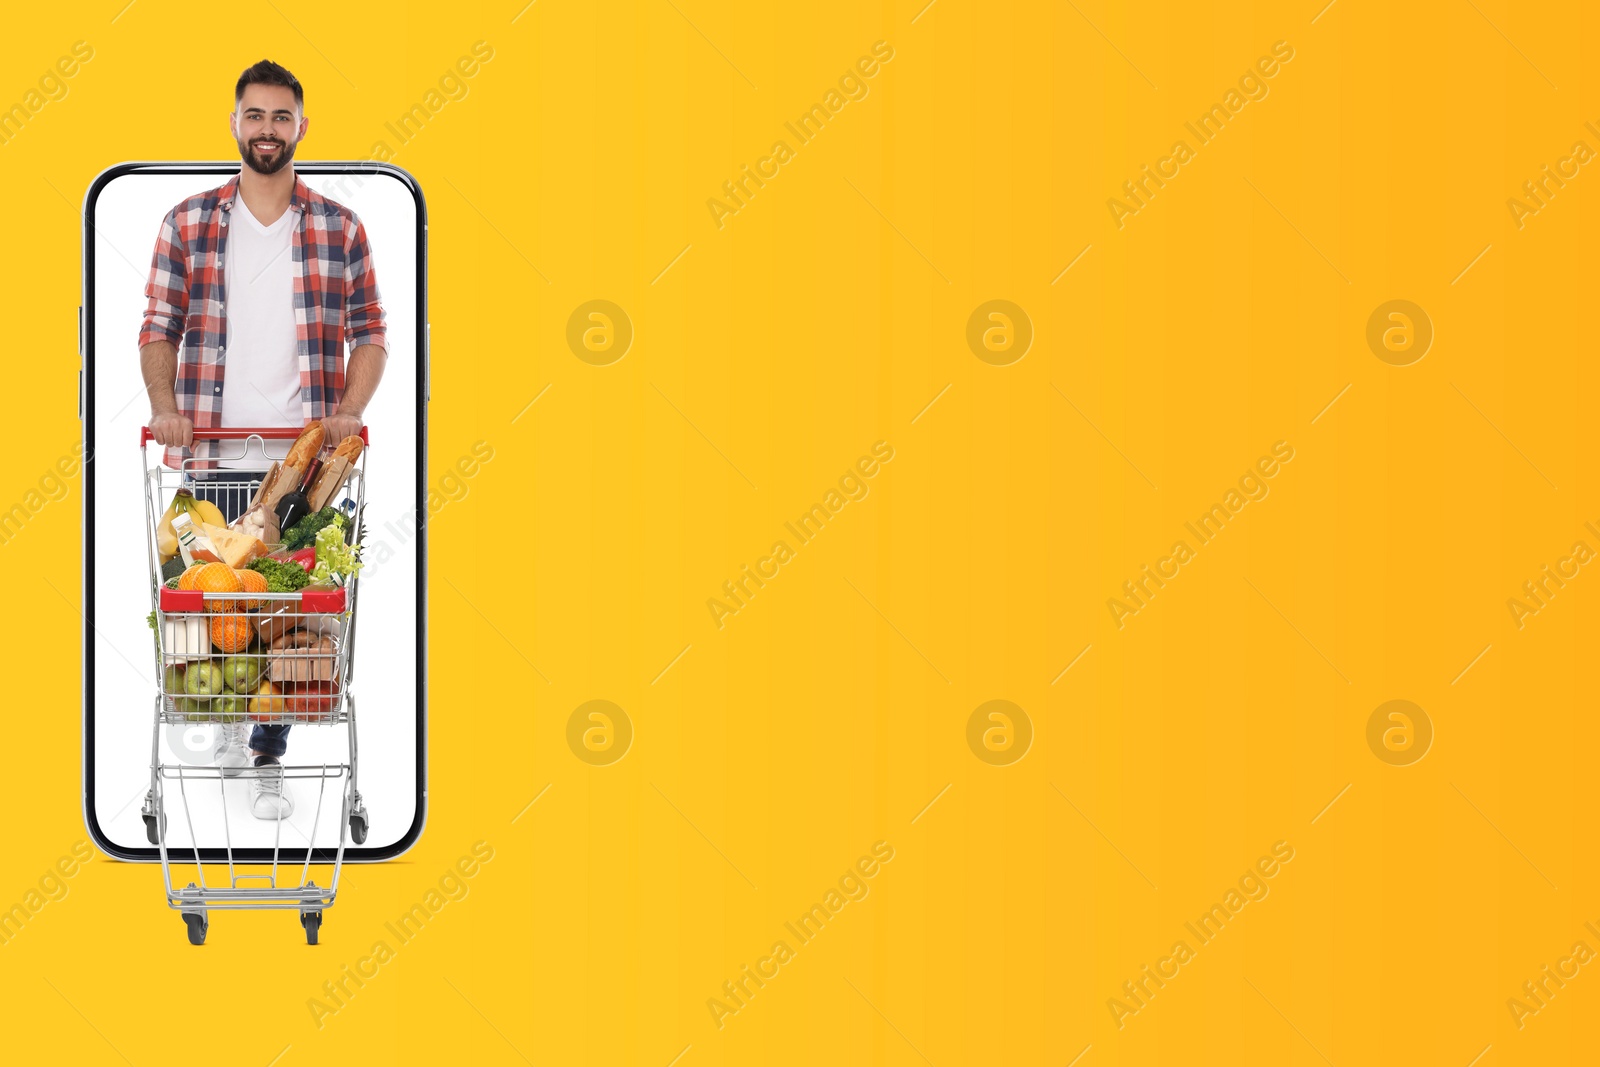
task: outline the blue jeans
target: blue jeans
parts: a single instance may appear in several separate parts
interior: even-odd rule
[[[191,474],[189,487],[196,499],[206,500],[215,504],[229,524],[245,510],[267,471],[219,469],[214,471],[201,471]],[[249,746],[252,751],[280,758],[286,753],[289,725],[258,725],[252,729]],[[216,486],[214,482],[228,482],[227,487]],[[240,483],[248,483],[247,489]]]

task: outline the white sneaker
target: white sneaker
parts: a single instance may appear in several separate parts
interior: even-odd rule
[[[253,765],[259,772],[251,781],[251,813],[255,818],[265,820],[285,820],[293,813],[294,805],[286,790],[280,762],[274,756],[256,756]]]
[[[250,758],[246,751],[242,738],[239,724],[226,723],[220,727],[215,763],[221,770],[223,777],[237,777],[242,769],[250,764]]]

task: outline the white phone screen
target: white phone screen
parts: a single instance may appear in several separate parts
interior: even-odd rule
[[[149,518],[150,468],[162,466],[162,448],[138,443],[151,414],[141,374],[138,341],[155,243],[164,216],[181,201],[221,185],[240,168],[235,164],[128,164],[101,175],[86,201],[83,409],[92,462],[86,463],[85,568],[85,811],[101,846],[128,859],[156,858],[146,829],[153,760],[168,767],[213,766],[225,731],[235,731],[249,752],[252,723],[155,723],[159,670],[148,617],[152,609]],[[368,817],[364,846],[347,839],[346,859],[382,859],[407,849],[421,832],[425,802],[425,534],[426,226],[421,192],[403,171],[296,163],[297,173],[311,189],[354,210],[366,229],[386,319],[388,352],[383,378],[363,416],[371,439],[365,453],[363,565],[350,635],[346,693],[355,711],[355,784]],[[249,782],[167,776],[163,788],[168,850],[232,848],[241,861],[334,848],[339,843],[342,784],[311,772],[284,780],[294,806],[288,818],[261,819],[252,812]],[[345,726],[294,724],[285,737],[284,768],[351,763]],[[221,455],[256,458],[259,446],[223,441]],[[170,488],[172,472],[157,480]]]

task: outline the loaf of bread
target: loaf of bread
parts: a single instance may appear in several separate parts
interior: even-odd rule
[[[316,458],[324,443],[325,431],[321,421],[308,424],[291,447],[284,463],[303,472],[312,460]]]
[[[340,441],[334,452],[334,458],[341,458],[353,464],[359,457],[363,449],[362,439],[357,435],[350,435]]]

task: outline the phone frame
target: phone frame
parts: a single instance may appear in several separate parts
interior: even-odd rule
[[[83,467],[84,517],[81,543],[83,554],[83,815],[93,845],[117,859],[136,862],[158,862],[161,856],[156,846],[128,848],[112,843],[100,826],[95,809],[94,678],[94,557],[91,550],[95,505],[95,406],[92,380],[95,352],[94,329],[95,211],[99,195],[113,180],[131,174],[186,174],[223,181],[240,170],[238,161],[194,161],[186,162],[124,162],[108,168],[97,175],[86,192],[83,209],[82,286],[78,319],[80,416],[85,450]],[[427,293],[427,209],[420,185],[408,171],[391,164],[362,161],[294,162],[296,174],[380,174],[395,177],[409,190],[416,204],[416,403],[419,462],[415,474],[417,515],[427,516],[427,417],[430,394],[430,344]],[[404,835],[390,846],[370,848],[346,845],[344,862],[375,862],[395,858],[416,845],[427,819],[427,522],[423,517],[417,528],[416,763],[416,807],[413,822]],[[334,863],[334,848],[284,849],[276,851],[279,863],[305,862],[308,850],[312,864]],[[235,864],[272,863],[274,849],[240,848],[231,851]],[[201,863],[227,863],[230,854],[226,848],[199,848]],[[194,863],[194,849],[167,849],[169,862]]]

